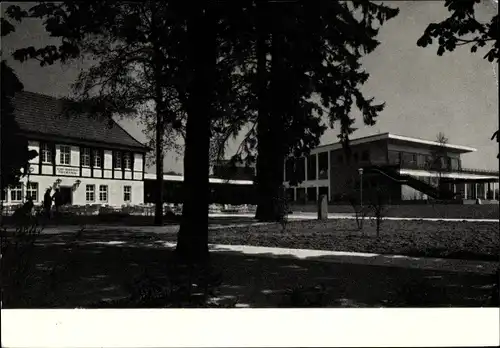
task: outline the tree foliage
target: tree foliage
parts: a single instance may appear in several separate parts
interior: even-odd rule
[[[437,54],[441,56],[447,51],[451,52],[460,46],[469,45],[472,53],[476,53],[478,49],[484,47],[488,49],[483,58],[498,64],[500,55],[500,47],[498,42],[498,38],[500,33],[498,13],[492,17],[489,22],[482,22],[477,19],[476,14],[476,6],[485,4],[483,0],[446,0],[444,5],[450,13],[449,17],[438,23],[432,23],[428,25],[423,34],[417,41],[417,45],[421,47],[426,47],[433,44],[436,39],[438,44]],[[491,141],[495,138],[499,141],[498,136],[498,130],[492,136]]]
[[[383,103],[375,103],[373,98],[366,98],[359,89],[367,81],[368,75],[361,67],[360,59],[378,46],[376,23],[382,24],[387,20],[397,15],[398,10],[369,2],[344,2],[324,1],[312,4],[304,2],[277,2],[257,1],[251,11],[252,15],[248,24],[250,35],[249,44],[253,48],[247,61],[251,66],[250,71],[251,92],[255,95],[253,123],[257,125],[250,129],[237,155],[251,161],[257,157],[257,184],[258,194],[262,199],[258,211],[270,212],[268,216],[261,219],[272,219],[281,215],[272,208],[272,198],[278,195],[277,191],[283,181],[283,164],[286,157],[292,156],[297,158],[308,154],[311,149],[319,145],[319,140],[329,124],[332,128],[340,122],[340,140],[348,152],[349,146],[349,135],[355,131],[354,125],[355,121],[351,113],[353,105],[360,110],[365,124],[374,125],[377,114],[385,108]]]
[[[14,116],[14,108],[12,100],[16,93],[23,90],[23,85],[12,68],[8,66],[5,60],[1,60],[1,84],[0,88],[1,98],[0,104],[1,110],[1,122],[0,126],[1,132],[1,154],[0,189],[3,190],[8,187],[19,183],[20,178],[28,173],[29,167],[29,161],[37,156],[37,151],[28,149],[28,140],[20,134],[20,130]],[[1,21],[1,36],[5,36],[14,31],[15,28],[9,22],[2,18]]]

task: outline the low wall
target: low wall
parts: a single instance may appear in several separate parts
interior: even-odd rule
[[[480,205],[474,204],[430,204],[412,205],[403,204],[387,206],[387,210],[385,216],[389,217],[430,218],[466,218],[470,219],[474,218],[483,219],[499,219],[500,210],[498,204],[484,204]],[[329,205],[328,208],[329,213],[343,213],[354,214],[353,206],[347,205]],[[317,212],[317,205],[293,205],[291,209],[294,212]]]

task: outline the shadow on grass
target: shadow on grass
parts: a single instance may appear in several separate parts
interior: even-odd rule
[[[488,306],[493,280],[491,275],[423,270],[380,266],[325,262],[322,256],[311,259],[290,258],[286,255],[278,256],[271,254],[250,255],[232,251],[228,252],[214,252],[210,255],[213,268],[222,271],[222,283],[216,296],[222,300],[237,299],[239,306],[246,307],[436,307],[458,306],[469,307]],[[173,250],[148,241],[142,243],[132,239],[124,243],[112,245],[89,243],[70,244],[66,246],[40,243],[35,249],[33,257],[35,268],[23,295],[29,300],[23,308],[67,308],[86,307],[103,300],[114,300],[128,296],[128,284],[145,270],[151,275],[161,280],[167,273]]]

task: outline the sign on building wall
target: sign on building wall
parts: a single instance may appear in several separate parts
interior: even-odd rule
[[[56,175],[76,176],[79,176],[80,173],[79,168],[65,167],[56,167]]]

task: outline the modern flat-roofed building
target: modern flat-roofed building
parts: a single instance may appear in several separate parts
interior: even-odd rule
[[[23,136],[28,139],[30,149],[37,150],[38,156],[30,161],[30,173],[23,177],[19,185],[2,192],[3,204],[12,205],[21,203],[30,195],[36,204],[42,203],[46,188],[59,188],[63,204],[78,205],[96,204],[114,206],[143,204],[144,200],[144,180],[145,158],[148,148],[135,139],[114,121],[102,120],[83,115],[68,116],[64,114],[65,102],[57,98],[30,92],[19,92],[13,99],[15,119]]]
[[[474,148],[460,145],[446,144],[387,133],[350,140],[351,155],[348,159],[340,143],[327,144],[313,149],[307,158],[287,160],[285,164],[285,185],[288,189],[289,200],[301,203],[314,202],[322,194],[328,195],[329,201],[342,201],[348,195],[363,188],[367,194],[378,186],[382,186],[393,202],[404,200],[448,199],[463,200],[478,199],[498,199],[498,171],[486,171],[462,168],[460,155],[476,151]],[[288,185],[293,174],[301,181],[296,187]],[[439,156],[438,165],[435,158]]]

